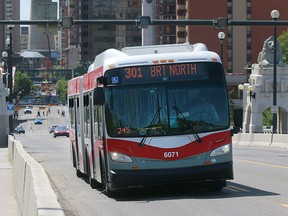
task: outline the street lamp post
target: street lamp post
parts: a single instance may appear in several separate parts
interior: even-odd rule
[[[225,38],[225,33],[223,32],[219,32],[218,34],[218,38],[220,42],[220,43],[221,55],[220,53],[222,64],[223,62],[223,42]]]
[[[8,28],[9,33],[9,37],[6,41],[7,44],[9,48],[8,51],[7,61],[8,71],[8,84],[9,92],[8,101],[11,105],[13,102],[13,93],[12,88],[13,88],[12,84],[13,76],[13,61],[12,57],[13,53],[12,39],[12,35],[13,27],[15,26],[9,25]],[[10,115],[9,118],[9,134],[12,134],[13,130],[13,115]]]
[[[273,135],[277,130],[277,109],[276,111],[277,105],[277,28],[275,24],[274,27],[274,35],[273,50],[274,54],[273,71],[273,123],[272,121],[273,127]],[[277,21],[280,15],[279,11],[278,10],[274,10],[271,12],[271,16],[274,21]]]

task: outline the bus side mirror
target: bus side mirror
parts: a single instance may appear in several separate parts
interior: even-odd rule
[[[241,131],[242,127],[243,117],[243,109],[235,109],[234,112],[234,126],[233,133],[237,133]]]
[[[93,96],[94,104],[95,105],[103,105],[105,101],[104,93],[104,89],[101,87],[96,87],[94,90]]]

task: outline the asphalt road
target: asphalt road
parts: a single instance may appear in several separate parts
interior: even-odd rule
[[[20,140],[26,151],[32,155],[44,167],[59,198],[61,204],[64,209],[67,216],[93,216],[97,215],[114,216],[128,216],[133,215],[142,216],[158,216],[162,215],[169,216],[182,215],[180,216],[202,215],[206,216],[217,215],[232,215],[236,216],[251,215],[267,216],[274,215],[281,216],[288,215],[288,150],[251,147],[238,146],[234,148],[234,169],[235,179],[229,182],[226,188],[219,192],[210,192],[196,187],[192,184],[184,184],[157,186],[123,190],[114,198],[110,198],[103,194],[98,189],[91,189],[85,178],[77,178],[75,169],[72,166],[70,155],[69,138],[65,137],[61,137],[53,138],[53,135],[48,133],[48,127],[52,124],[68,124],[68,117],[59,117],[55,108],[50,116],[44,120],[43,125],[36,125],[31,132],[27,131],[25,135],[22,134],[16,135],[16,139]],[[28,128],[33,118],[33,113],[31,117],[25,116],[20,118],[27,118],[29,122],[23,122],[24,127]]]

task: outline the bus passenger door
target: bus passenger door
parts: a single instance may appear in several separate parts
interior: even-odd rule
[[[93,156],[94,156],[95,179],[99,182],[102,183],[101,174],[101,164],[104,158],[100,158],[103,157],[104,157],[103,148],[103,143],[104,145],[103,138],[103,117],[102,119],[103,113],[103,106],[98,106],[94,105],[94,111],[93,115],[94,119],[93,121],[94,125],[93,129],[94,129],[93,133],[94,147],[93,145],[94,152]]]

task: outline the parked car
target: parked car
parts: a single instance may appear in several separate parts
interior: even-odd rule
[[[24,114],[32,114],[32,111],[30,107],[29,109],[28,105],[24,110]]]
[[[25,131],[23,127],[22,126],[18,126],[14,129],[14,133],[19,134],[23,133],[24,135],[25,133]]]
[[[49,132],[50,134],[54,132],[55,128],[59,126],[57,125],[52,125],[51,127],[50,125]]]
[[[43,123],[41,118],[35,118],[34,123],[35,124],[42,124]]]
[[[65,136],[69,137],[69,128],[66,126],[59,126],[55,128],[54,131],[54,138],[56,138],[58,136]]]

